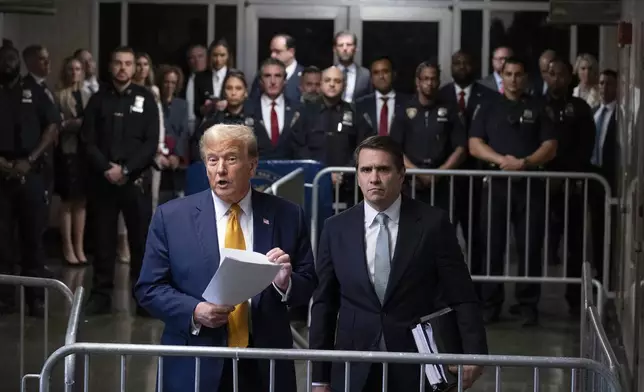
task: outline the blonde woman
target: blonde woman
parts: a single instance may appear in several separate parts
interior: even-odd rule
[[[84,250],[84,239],[86,215],[86,194],[87,186],[86,181],[85,164],[82,153],[79,147],[79,131],[82,123],[83,111],[90,97],[90,93],[83,89],[85,77],[82,63],[74,57],[68,57],[64,62],[61,72],[58,89],[55,94],[55,99],[63,118],[59,140],[55,153],[55,191],[61,197],[60,218],[60,229],[61,233],[64,259],[67,265],[80,266],[87,264],[87,260]]]
[[[159,167],[159,160],[169,153],[165,145],[165,130],[163,110],[161,104],[161,96],[159,88],[156,86],[155,81],[151,57],[146,53],[138,53],[136,56],[136,71],[133,80],[134,83],[147,87],[151,91],[155,98],[159,113],[159,121],[160,125],[158,150],[155,161]],[[159,196],[159,191],[161,179],[161,172],[153,167],[152,172],[151,188],[153,213],[158,204]]]
[[[584,99],[593,110],[597,108],[600,104],[600,99],[598,86],[599,80],[599,68],[598,63],[594,56],[586,53],[579,55],[576,60],[574,68],[574,72],[579,80],[579,84],[573,89],[573,96]]]

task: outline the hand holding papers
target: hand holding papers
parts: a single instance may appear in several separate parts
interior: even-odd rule
[[[237,305],[244,302],[258,294],[271,284],[282,268],[280,264],[271,263],[267,256],[256,252],[225,248],[221,249],[220,264],[215,274],[203,294],[203,298],[210,303],[217,304]]]

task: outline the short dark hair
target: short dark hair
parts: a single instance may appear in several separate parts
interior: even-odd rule
[[[28,46],[23,49],[22,54],[23,61],[27,62],[29,60],[33,58],[39,54],[44,48],[42,45],[37,44],[33,44]]]
[[[362,141],[355,150],[354,154],[354,158],[356,169],[358,169],[360,152],[364,149],[379,150],[389,153],[392,157],[394,165],[399,172],[404,170],[404,155],[401,146],[393,139],[389,136],[385,136],[375,135],[377,136],[372,136]]]
[[[262,62],[260,66],[259,72],[260,78],[263,73],[264,68],[267,66],[274,65],[279,66],[282,70],[284,78],[286,79],[286,67],[284,63],[278,59],[272,58],[269,57]]]
[[[393,72],[394,68],[394,63],[390,56],[384,55],[379,55],[375,57],[371,62],[370,68],[377,62],[382,61],[388,61],[392,69]]]
[[[279,33],[274,36],[273,39],[279,37],[280,37],[284,38],[285,42],[286,49],[295,49],[296,47],[296,42],[294,38],[290,35],[283,33]]]
[[[525,61],[519,58],[514,56],[509,56],[505,61],[501,72],[503,72],[504,71],[506,66],[511,64],[516,65],[520,65],[525,73],[526,68],[526,64]]]
[[[88,52],[90,51],[84,48],[79,48],[74,51],[72,56],[76,58],[80,57],[80,55],[84,52]]]
[[[19,52],[18,51],[15,47],[12,41],[7,39],[3,39],[2,41],[2,45],[0,48],[0,52],[2,53],[7,52],[11,52],[19,56]]]
[[[116,54],[121,53],[127,53],[132,54],[132,56],[136,58],[136,55],[134,51],[131,47],[127,46],[120,46],[116,48],[110,53],[110,61],[113,61]]]
[[[321,74],[322,72],[319,67],[313,66],[307,66],[302,70],[301,77],[302,77],[308,74]]]
[[[441,71],[440,66],[436,60],[432,59],[433,60],[429,60],[421,62],[417,67],[415,73],[415,77],[419,79],[420,75],[425,68],[432,68],[436,70],[439,80],[441,75]]]
[[[333,43],[334,47],[337,43],[338,38],[342,37],[343,36],[351,36],[353,40],[354,45],[357,47],[358,43],[358,39],[356,34],[348,30],[344,30],[339,32],[334,35]]]
[[[618,75],[616,71],[612,69],[605,69],[601,71],[600,75],[609,76],[614,78],[617,79]]]
[[[222,83],[223,89],[222,95],[223,94],[225,94],[225,87],[228,80],[232,78],[236,78],[240,80],[246,89],[248,89],[247,83],[244,72],[243,71],[236,69],[233,68],[229,69]]]

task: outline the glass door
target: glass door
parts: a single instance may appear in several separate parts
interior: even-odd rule
[[[384,54],[393,60],[397,73],[397,78],[394,84],[396,90],[407,93],[415,93],[415,70],[420,62],[433,59],[438,62],[442,70],[442,81],[449,81],[450,59],[452,48],[452,13],[449,8],[370,6],[358,6],[351,9],[350,30],[356,33],[359,43],[357,57],[357,61],[368,68],[372,60]]]
[[[276,34],[281,33],[290,35],[295,39],[296,58],[299,64],[306,66],[314,65],[322,69],[333,64],[333,38],[335,33],[348,27],[348,8],[333,6],[311,6],[295,5],[291,6],[273,5],[250,5],[246,10],[246,31],[243,69],[249,81],[254,77],[261,62],[270,55],[269,47],[271,38]]]

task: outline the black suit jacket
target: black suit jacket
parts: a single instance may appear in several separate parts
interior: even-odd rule
[[[355,102],[356,114],[364,119],[368,127],[370,127],[373,134],[378,134],[379,129],[378,126],[378,120],[381,113],[377,113],[376,96],[375,92],[359,98]],[[395,91],[394,116],[391,123],[398,116],[404,113],[405,106],[411,97],[406,94]],[[388,130],[391,134],[391,125]]]
[[[269,136],[271,131],[267,129],[262,115],[261,96],[254,99],[249,105],[248,110],[251,114],[254,125],[253,129],[255,133],[257,140],[260,159],[265,160],[286,160],[294,158],[291,142],[291,126],[297,118],[295,114],[299,117],[298,109],[300,105],[298,102],[293,103],[289,98],[285,97],[284,120],[283,128],[276,146],[273,145]]]
[[[601,167],[595,167],[596,171],[603,176],[604,176],[613,190],[617,189],[617,167],[619,154],[618,150],[619,146],[617,138],[618,138],[617,121],[617,110],[620,110],[619,105],[617,105],[610,118],[607,129],[605,138],[602,147],[602,163]]]
[[[205,117],[200,114],[200,109],[207,100],[215,97],[215,93],[213,90],[213,70],[211,69],[196,74],[194,81],[194,112],[197,119],[201,119]],[[222,87],[222,95],[223,93],[223,85]],[[218,100],[221,96],[217,96]]]
[[[313,296],[309,341],[311,349],[364,350],[377,351],[382,333],[388,352],[418,352],[411,331],[420,318],[437,310],[444,304],[453,308],[456,314],[458,329],[464,354],[487,354],[487,343],[479,302],[452,225],[446,212],[403,196],[401,205],[398,234],[384,303],[380,303],[369,277],[365,253],[364,202],[327,220],[320,239],[316,262],[319,285]],[[417,391],[419,387],[418,365],[389,365],[389,380],[401,391]],[[332,365],[328,363],[315,363],[313,370],[313,382],[330,382],[333,390],[344,390],[344,364],[339,362]],[[355,363],[351,365],[350,392],[361,392],[370,369],[370,363]]]
[[[462,116],[459,116],[463,122],[469,136],[469,129],[473,115],[478,105],[490,100],[498,95],[493,91],[477,82],[473,82],[472,85],[472,89],[466,105],[466,109]],[[444,104],[449,106],[457,111],[459,110],[454,81],[442,86],[439,92],[439,100]]]

